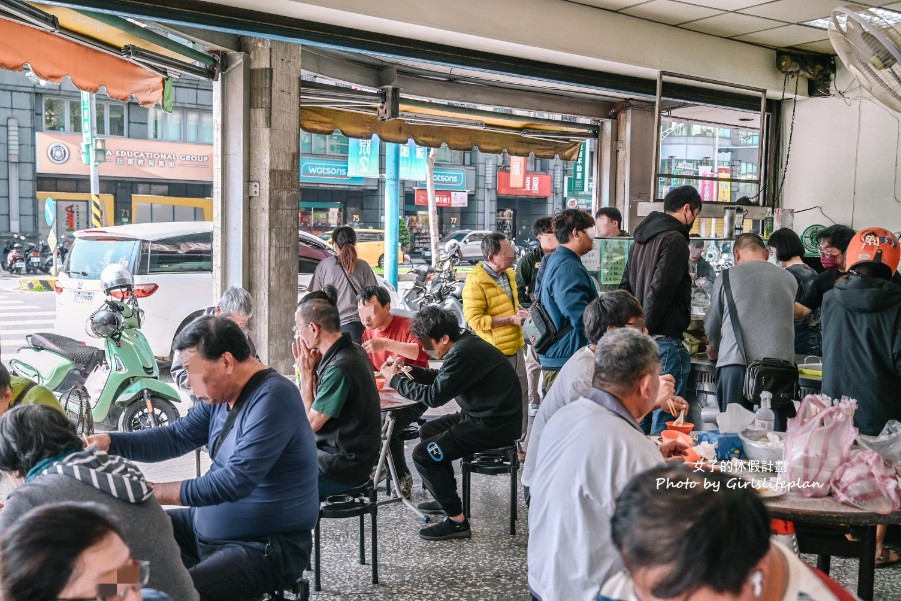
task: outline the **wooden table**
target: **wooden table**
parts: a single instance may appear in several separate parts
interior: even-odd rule
[[[872,601],[873,597],[876,541],[876,526],[880,524],[901,524],[901,510],[885,516],[841,504],[831,496],[819,498],[806,498],[791,491],[780,497],[766,499],[766,505],[772,517],[791,521],[796,524],[813,526],[813,530],[804,542],[799,536],[801,552],[818,554],[817,568],[829,573],[831,555],[854,556],[855,549],[859,560],[859,569],[857,595],[864,601]],[[856,526],[863,532],[858,542],[848,541],[839,533],[838,526]],[[833,527],[833,533],[816,532],[816,527]]]
[[[417,405],[418,402],[403,397],[396,391],[386,386],[379,392],[380,400],[380,411],[386,415],[381,430],[381,448],[374,480],[377,484],[384,468],[390,473],[393,490],[388,491],[390,497],[377,503],[381,505],[397,502],[401,502],[417,515],[425,523],[429,522],[429,516],[420,511],[410,500],[404,498],[400,490],[399,482],[393,460],[387,461],[390,456],[390,441],[394,428],[395,423],[394,412]]]

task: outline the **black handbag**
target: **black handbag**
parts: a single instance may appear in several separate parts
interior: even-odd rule
[[[730,315],[730,320],[737,343],[746,367],[743,391],[744,398],[752,404],[761,405],[760,396],[761,392],[766,391],[772,393],[772,401],[771,408],[776,409],[787,409],[792,405],[792,401],[800,397],[799,373],[797,367],[793,362],[772,358],[766,358],[748,363],[742,332],[738,319],[729,279],[729,269],[722,271],[723,286]]]

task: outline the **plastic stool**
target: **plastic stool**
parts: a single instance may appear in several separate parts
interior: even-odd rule
[[[510,516],[509,531],[510,535],[515,535],[515,524],[517,517],[517,473],[519,466],[518,454],[515,444],[488,450],[465,457],[461,460],[463,503],[463,512],[468,519],[470,515],[471,473],[487,475],[500,475],[506,473],[510,475]]]

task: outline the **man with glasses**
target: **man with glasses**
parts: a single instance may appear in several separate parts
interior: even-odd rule
[[[295,314],[294,341],[292,348],[296,366],[300,373],[301,395],[308,419],[316,438],[319,473],[319,496],[324,497],[341,493],[365,484],[376,465],[380,446],[380,402],[371,364],[364,348],[354,344],[350,334],[342,331],[338,309],[330,299],[315,297],[305,298],[299,304]]]
[[[590,389],[597,342],[608,332],[622,328],[629,328],[644,332],[644,315],[640,305],[633,295],[623,290],[618,290],[603,294],[588,305],[584,314],[585,336],[590,342],[575,353],[564,365],[543,401],[531,426],[530,442],[531,450],[526,456],[522,477],[525,500],[529,503],[531,478],[541,451],[540,444],[542,432],[548,421],[560,408],[586,395]],[[661,375],[659,390],[654,408],[670,409],[670,400],[675,411],[688,410],[688,403],[680,397],[674,397],[674,378],[670,375]]]
[[[692,280],[689,273],[689,232],[701,210],[701,197],[694,187],[686,185],[671,189],[664,198],[664,212],[652,211],[636,229],[625,272],[620,287],[634,294],[644,309],[647,331],[657,343],[660,350],[661,372],[675,377],[675,394],[684,396],[690,372],[690,356],[683,343],[683,334],[690,324]],[[642,421],[642,428],[646,433],[658,434],[665,429],[666,417],[661,410],[656,410]]]

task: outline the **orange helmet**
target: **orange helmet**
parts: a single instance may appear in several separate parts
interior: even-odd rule
[[[890,277],[896,273],[901,257],[901,246],[897,237],[889,230],[879,227],[868,227],[860,230],[852,239],[845,252],[845,261],[849,271],[862,264],[882,265],[890,270]]]

